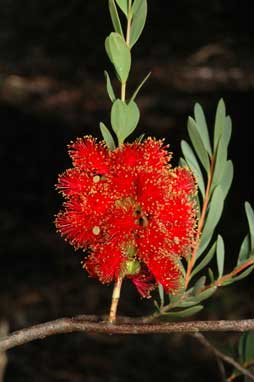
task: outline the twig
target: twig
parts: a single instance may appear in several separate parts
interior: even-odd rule
[[[35,340],[58,334],[77,332],[99,333],[110,334],[151,334],[181,333],[206,332],[210,331],[217,332],[242,332],[250,330],[254,330],[254,319],[230,321],[195,321],[183,322],[161,323],[145,323],[141,320],[136,320],[129,318],[118,318],[117,324],[111,324],[106,321],[102,321],[100,317],[82,316],[71,318],[63,318],[53,321],[29,327],[13,333],[5,337],[0,340],[0,351],[4,351]]]
[[[213,352],[215,356],[234,367],[236,369],[242,374],[246,376],[251,380],[254,381],[254,375],[249,372],[248,370],[243,367],[231,357],[226,355],[220,351],[214,346],[200,333],[195,333],[193,336],[198,339],[200,343],[201,343],[208,349],[212,352]]]

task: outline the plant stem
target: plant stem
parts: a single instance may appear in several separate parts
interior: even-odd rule
[[[254,264],[254,258],[250,259],[244,263],[235,268],[229,273],[220,278],[213,283],[212,286],[222,286],[224,282],[228,280],[234,276],[241,272],[245,269],[253,264]]]
[[[130,43],[131,24],[132,18],[131,12],[132,2],[131,0],[130,0],[128,0],[128,14],[127,23],[126,38],[125,40],[128,47],[129,47]],[[121,83],[121,101],[124,102],[125,102],[126,98],[126,83]]]
[[[114,287],[112,296],[112,300],[110,310],[109,317],[108,319],[109,323],[113,323],[116,321],[116,317],[117,309],[120,297],[121,289],[123,278],[119,276],[116,281]]]
[[[208,177],[207,185],[204,200],[200,217],[197,229],[196,237],[191,257],[188,263],[185,280],[185,289],[187,289],[190,280],[190,276],[194,265],[196,260],[196,256],[199,248],[200,240],[202,231],[205,221],[206,214],[210,198],[210,194],[212,181],[213,177],[215,162],[215,158],[214,155],[211,159],[210,169],[210,173]]]
[[[240,372],[233,372],[227,379],[228,382],[235,380],[235,379],[243,373]],[[251,358],[251,359],[245,362],[242,366],[243,368],[247,369],[251,367],[252,365],[253,367],[254,362],[254,358]]]
[[[235,368],[242,374],[249,378],[252,381],[254,381],[254,375],[252,374],[238,363],[233,358],[226,355],[220,351],[214,346],[200,333],[196,333],[192,335],[199,340],[205,347],[215,354],[215,356],[219,358],[225,362],[229,364]]]

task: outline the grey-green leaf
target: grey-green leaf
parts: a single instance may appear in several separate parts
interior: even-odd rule
[[[131,65],[131,57],[130,50],[125,41],[123,37],[119,33],[113,32],[105,39],[105,48],[108,55],[110,59],[114,66],[121,83],[126,83],[129,73]]]
[[[151,74],[151,73],[150,71],[140,84],[134,92],[130,99],[130,101],[134,101],[137,95],[144,84],[150,76]]]
[[[181,148],[185,159],[189,167],[195,176],[197,180],[198,186],[203,197],[204,199],[205,193],[205,186],[203,176],[199,164],[193,151],[191,147],[186,141],[182,140],[181,143]]]
[[[127,18],[128,14],[128,0],[116,0],[116,4],[117,3],[119,7],[125,15]]]
[[[250,238],[249,234],[247,235],[246,235],[241,245],[238,258],[237,265],[239,265],[243,263],[248,260],[249,256],[250,256],[251,248]]]
[[[224,99],[221,99],[218,104],[216,114],[215,120],[214,137],[214,151],[216,150],[220,137],[222,136],[225,124],[226,114],[225,104],[223,100]]]
[[[109,0],[109,9],[111,18],[115,31],[116,32],[120,34],[120,35],[124,37],[124,36],[121,24],[118,13],[116,5],[114,0]]]
[[[204,258],[196,265],[191,274],[190,278],[192,278],[194,276],[210,263],[215,254],[216,246],[217,243],[215,242],[210,249]]]
[[[251,331],[244,333],[240,338],[238,346],[238,352],[240,360],[240,361],[242,364],[246,362],[247,362],[254,357],[254,336],[253,332],[249,332]]]
[[[196,153],[200,161],[204,167],[208,175],[210,172],[210,166],[209,157],[201,138],[197,128],[196,126],[196,122],[190,117],[188,119],[188,132],[192,143]]]
[[[205,290],[198,295],[197,295],[196,299],[197,298],[199,302],[201,302],[209,298],[216,292],[217,288],[216,286],[212,287],[211,287]]]
[[[213,283],[215,279],[214,274],[211,268],[208,269],[208,274],[210,281],[211,285]]]
[[[234,174],[234,170],[232,161],[230,160],[228,160],[224,168],[224,172],[220,181],[220,185],[223,191],[224,195],[224,199],[225,199],[229,191],[232,184]]]
[[[146,21],[147,13],[147,0],[134,0],[133,6],[132,9],[133,15],[131,32],[130,41],[130,47],[132,48],[138,40],[143,30]]]
[[[245,210],[248,222],[249,228],[250,237],[251,249],[252,251],[254,248],[254,212],[249,202],[245,202]]]
[[[221,278],[223,274],[224,271],[224,267],[225,251],[223,238],[219,235],[218,234],[217,243],[216,254],[218,273],[218,277]]]
[[[158,290],[160,299],[160,303],[161,307],[164,306],[164,289],[163,287],[159,282],[158,286]]]
[[[220,186],[217,186],[213,192],[209,206],[209,210],[206,219],[203,231],[202,230],[200,246],[198,253],[198,257],[201,255],[208,245],[212,237],[214,230],[216,227],[221,217],[223,209],[224,203],[224,195],[222,190]]]
[[[110,77],[107,71],[104,71],[104,75],[106,80],[106,86],[107,92],[111,101],[114,102],[116,100],[116,96],[115,95],[114,90],[111,83]]]
[[[212,155],[212,153],[209,135],[207,124],[204,112],[200,104],[198,103],[196,103],[194,107],[194,113],[196,124],[197,127],[201,138],[206,149],[210,156]]]
[[[183,318],[191,316],[198,313],[199,312],[203,309],[203,307],[202,305],[199,305],[189,308],[176,312],[170,312],[163,314],[170,318]]]
[[[195,297],[200,294],[201,290],[204,288],[206,280],[206,276],[201,276],[196,282],[194,286],[193,293],[193,294]]]
[[[116,148],[114,140],[110,132],[103,122],[100,122],[100,128],[102,136],[106,143],[109,150],[114,150]]]
[[[245,278],[249,275],[250,275],[251,272],[253,272],[253,265],[251,265],[251,266],[241,273],[241,274],[230,279],[225,281],[222,285],[223,286],[229,285],[233,283],[241,280]]]
[[[112,104],[111,115],[111,122],[113,130],[116,134],[118,138],[119,143],[123,143],[126,138],[134,131],[138,123],[140,115],[139,110],[135,102],[130,102],[127,106],[127,104],[118,99]]]

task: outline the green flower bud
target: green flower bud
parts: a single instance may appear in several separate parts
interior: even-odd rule
[[[135,275],[139,273],[141,268],[139,261],[135,260],[127,260],[125,264],[125,275]]]

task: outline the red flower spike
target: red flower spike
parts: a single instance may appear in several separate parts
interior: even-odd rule
[[[180,168],[171,169],[169,161],[171,156],[163,142],[149,138],[141,143],[124,144],[113,151],[108,151],[102,142],[98,142],[90,136],[76,141],[70,145],[70,155],[73,161],[73,167],[60,176],[57,188],[67,200],[64,206],[64,211],[59,213],[56,219],[56,225],[61,234],[74,246],[88,251],[88,255],[84,262],[84,266],[92,277],[97,277],[102,283],[108,283],[125,274],[126,265],[134,261],[140,264],[141,270],[138,274],[125,276],[131,279],[143,297],[149,297],[151,291],[158,282],[162,284],[167,292],[173,292],[179,287],[180,273],[177,258],[187,255],[190,251],[195,233],[196,217],[193,196],[196,192],[195,180],[189,170]]]

